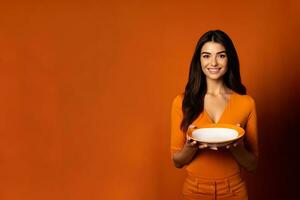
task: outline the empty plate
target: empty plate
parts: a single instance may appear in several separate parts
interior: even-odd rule
[[[245,131],[244,129],[238,126],[231,124],[221,124],[216,123],[218,124],[210,124],[202,125],[197,127],[189,128],[188,133],[187,131],[187,136],[197,141],[202,144],[207,144],[209,148],[210,147],[219,147],[227,145],[239,139],[244,135]]]

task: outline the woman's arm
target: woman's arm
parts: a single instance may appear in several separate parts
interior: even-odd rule
[[[244,168],[246,169],[246,170],[251,172],[255,170],[257,166],[257,159],[255,155],[247,150],[243,145],[238,145],[238,146],[230,148],[230,151],[235,158],[238,163]]]
[[[191,140],[188,138],[186,138],[186,133],[185,133],[180,129],[180,125],[183,118],[183,114],[181,109],[183,97],[181,96],[177,96],[173,101],[172,105],[171,114],[171,138],[170,136],[171,142],[170,140],[171,148],[171,158],[174,164],[177,168],[181,168],[185,165],[191,162],[198,150],[198,145],[196,141]]]
[[[247,123],[245,129],[245,135],[243,139],[236,143],[241,145],[234,146],[230,148],[230,151],[235,158],[238,163],[247,170],[250,171],[254,171],[257,167],[259,150],[258,145],[258,135],[257,120],[257,116],[256,107],[254,99],[250,98],[249,104],[251,108],[251,111],[248,117]],[[245,144],[244,146],[244,142],[245,140]]]
[[[185,165],[189,163],[193,160],[193,158],[198,151],[198,145],[196,141],[191,140],[187,140],[187,141],[184,146],[181,150],[174,153],[173,154],[172,159],[173,157],[173,162],[176,168],[181,168]]]
[[[203,144],[199,145],[199,143],[198,142],[186,137],[186,133],[185,133],[180,129],[180,125],[183,118],[183,114],[181,109],[183,97],[182,96],[178,96],[173,100],[172,104],[171,115],[171,135],[170,139],[171,153],[172,160],[174,164],[177,168],[181,168],[192,161],[194,157],[197,153],[199,149],[202,149],[207,147],[207,145]],[[193,127],[193,125],[190,125],[189,128]]]

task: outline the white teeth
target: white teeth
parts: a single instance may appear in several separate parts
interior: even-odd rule
[[[222,68],[208,68],[209,71],[213,73],[219,72],[218,71]]]

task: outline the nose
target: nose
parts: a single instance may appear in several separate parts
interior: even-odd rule
[[[216,57],[212,56],[211,61],[211,66],[216,66],[217,64],[217,62]]]

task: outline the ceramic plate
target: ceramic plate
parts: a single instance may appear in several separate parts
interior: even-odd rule
[[[219,147],[224,146],[233,142],[239,139],[244,135],[245,131],[244,129],[238,126],[230,124],[224,124],[219,123],[215,124],[209,124],[191,128],[190,127],[187,133],[187,136],[203,144],[206,144],[211,147]]]

